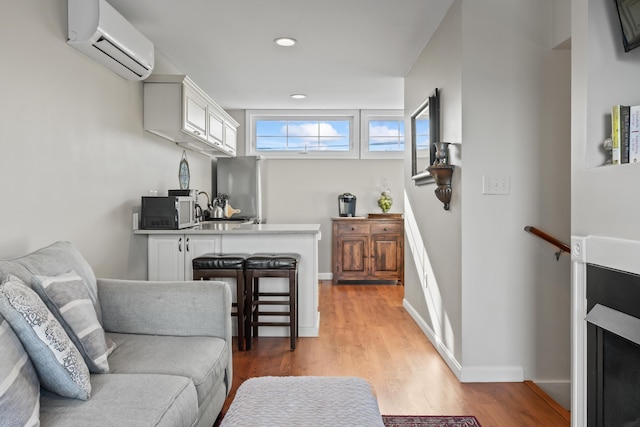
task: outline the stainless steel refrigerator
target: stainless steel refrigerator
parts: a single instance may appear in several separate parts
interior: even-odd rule
[[[260,223],[265,222],[262,209],[262,191],[264,183],[265,159],[258,156],[239,156],[231,158],[218,158],[216,164],[212,169],[213,173],[212,177],[214,197],[218,192],[228,195],[228,201],[232,208],[242,210],[239,214],[234,215],[234,217],[242,217],[255,220]]]

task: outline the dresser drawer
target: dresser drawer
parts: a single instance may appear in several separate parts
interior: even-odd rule
[[[377,234],[390,233],[399,234],[403,232],[403,224],[400,222],[377,222],[371,224],[371,234]]]
[[[367,222],[341,222],[337,224],[337,232],[342,235],[355,234],[370,234],[370,224]]]

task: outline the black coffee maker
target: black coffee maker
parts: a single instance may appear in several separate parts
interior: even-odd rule
[[[356,196],[352,194],[348,193],[344,193],[338,196],[339,216],[342,217],[354,217],[356,210]]]

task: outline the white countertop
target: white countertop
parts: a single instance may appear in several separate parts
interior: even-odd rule
[[[194,227],[177,230],[135,230],[134,234],[151,235],[188,234],[320,234],[320,224],[252,224],[232,222],[223,222],[210,221],[203,222]]]

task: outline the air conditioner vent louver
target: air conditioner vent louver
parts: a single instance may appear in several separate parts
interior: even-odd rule
[[[129,80],[143,80],[151,74],[154,66],[154,47],[152,42],[150,41],[104,0],[68,0],[68,44],[89,56],[106,67]]]
[[[118,47],[102,36],[93,46],[111,58],[119,63],[133,73],[139,79],[148,74],[150,70],[134,59],[129,56]]]

